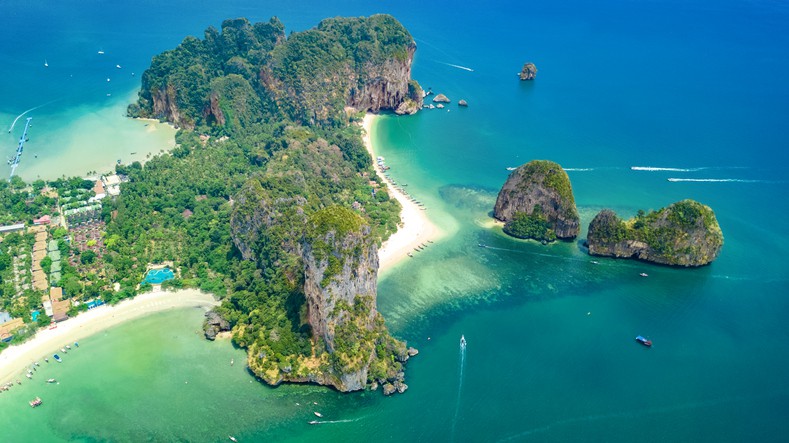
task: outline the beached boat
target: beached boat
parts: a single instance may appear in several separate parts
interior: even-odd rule
[[[68,351],[69,350],[71,349],[70,345],[66,345],[65,347]]]
[[[27,378],[32,379],[32,375],[31,373],[27,373],[26,376]]]
[[[62,362],[62,361],[61,357],[57,354],[54,354],[53,357],[58,363]]]
[[[324,417],[322,415],[322,414],[316,411],[315,410],[314,415],[320,418]]]
[[[653,345],[652,344],[651,340],[647,339],[644,337],[640,335],[639,335],[634,339],[638,342],[643,345],[647,347],[651,347]]]
[[[407,254],[409,257],[413,257],[413,254],[411,252],[407,252]]]
[[[29,402],[30,406],[34,408],[41,405],[42,403],[42,399],[41,401],[40,397],[37,397],[33,400],[32,400]]]

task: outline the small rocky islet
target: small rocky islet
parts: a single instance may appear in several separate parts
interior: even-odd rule
[[[586,243],[590,255],[623,258],[632,258],[648,262],[673,266],[694,267],[709,264],[717,258],[723,245],[723,235],[713,210],[709,207],[693,200],[687,199],[672,204],[656,211],[645,212],[640,210],[635,217],[623,221],[611,209],[605,209],[598,213],[590,223]],[[568,175],[557,163],[544,160],[534,160],[515,169],[508,178],[499,193],[493,212],[493,217],[505,223],[503,230],[509,235],[523,239],[533,239],[545,243],[560,239],[571,240],[578,235],[580,223]]]

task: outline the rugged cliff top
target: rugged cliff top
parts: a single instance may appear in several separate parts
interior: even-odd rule
[[[287,116],[294,122],[335,126],[347,122],[346,106],[359,111],[389,109],[405,113],[413,112],[421,106],[421,88],[409,86],[411,63],[416,46],[409,32],[393,17],[381,14],[367,17],[325,19],[315,28],[286,35],[284,26],[276,17],[266,22],[252,24],[244,18],[223,21],[220,32],[212,27],[206,29],[203,40],[189,36],[176,48],[154,57],[150,68],[144,72],[138,101],[129,107],[128,115],[163,119],[185,128],[223,128],[226,133],[236,128]]]
[[[556,238],[572,238],[578,235],[579,219],[568,175],[557,163],[545,160],[534,160],[517,168],[510,175],[499,193],[494,209],[494,217],[505,222],[505,232],[516,237],[550,241]]]
[[[708,264],[717,258],[723,244],[722,232],[712,209],[707,206],[692,200],[686,199],[659,210],[646,213],[640,210],[636,217],[623,221],[612,210],[603,210],[593,219],[590,225],[587,242],[590,254],[626,258],[635,258],[651,262],[679,266],[699,266]]]

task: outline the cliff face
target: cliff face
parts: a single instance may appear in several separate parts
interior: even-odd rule
[[[511,173],[499,193],[494,209],[494,217],[508,224],[515,229],[519,223],[529,224],[531,217],[535,224],[547,222],[547,228],[553,231],[556,238],[569,239],[576,237],[579,231],[579,218],[567,173],[558,164],[549,161],[535,160],[519,167]],[[536,238],[531,235],[523,235],[511,234],[524,238]],[[505,224],[505,231],[509,230]]]
[[[336,209],[343,216],[356,222],[347,230],[333,226],[312,236],[304,245],[303,253],[305,280],[304,287],[309,321],[315,341],[323,345],[331,357],[332,364],[328,373],[333,376],[332,384],[340,391],[352,391],[364,388],[367,383],[367,372],[374,353],[371,341],[365,339],[365,335],[373,334],[376,328],[375,321],[378,315],[375,306],[378,262],[377,247],[370,237],[370,228],[362,224],[362,220],[351,211]]]
[[[590,224],[587,242],[590,255],[631,258],[668,265],[689,267],[706,265],[716,259],[723,245],[723,236],[713,211],[708,207],[692,200],[683,200],[660,210],[646,214],[642,213],[630,220],[622,221],[612,210],[604,210],[597,214]]]

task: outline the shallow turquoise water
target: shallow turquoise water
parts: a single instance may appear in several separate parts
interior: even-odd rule
[[[242,441],[405,441],[782,441],[787,432],[789,354],[786,349],[789,282],[786,263],[789,243],[783,224],[789,212],[786,166],[789,141],[789,59],[789,10],[781,2],[609,2],[504,2],[495,8],[465,3],[417,4],[409,1],[383,5],[354,1],[292,5],[273,2],[199,2],[184,15],[184,2],[169,2],[150,15],[151,1],[132,8],[100,2],[62,3],[42,9],[39,2],[8,2],[0,6],[1,15],[40,22],[48,32],[3,27],[0,36],[12,44],[0,54],[2,76],[0,114],[13,116],[46,100],[64,87],[46,86],[28,72],[46,56],[51,68],[72,61],[78,51],[89,61],[100,47],[138,74],[156,53],[226,17],[246,16],[259,21],[278,14],[289,29],[305,29],[326,16],[391,12],[407,26],[419,43],[413,77],[454,100],[450,107],[403,118],[386,117],[377,125],[376,140],[394,178],[429,207],[428,216],[453,235],[384,274],[379,284],[379,307],[392,331],[422,351],[408,366],[406,395],[384,399],[377,392],[345,395],[315,386],[263,387],[242,370],[243,353],[222,342],[206,343],[195,334],[199,313],[163,314],[126,325],[89,340],[62,365],[63,383],[49,388],[67,390],[33,411],[24,403],[40,391],[28,386],[10,396],[0,395],[0,405],[22,403],[0,413],[0,436],[30,436],[25,426],[35,427],[40,440],[223,441],[232,433]],[[598,210],[609,206],[624,216],[691,197],[713,207],[725,235],[725,247],[716,263],[700,269],[674,269],[606,258],[593,265],[578,242],[545,246],[509,239],[488,225],[488,214],[509,168],[535,158],[554,159],[569,170],[584,228]],[[54,114],[79,105],[85,114],[107,112],[103,92],[89,99],[92,75],[103,81],[108,66],[85,65],[86,79],[67,91],[72,98],[39,109]],[[519,82],[514,75],[526,59],[536,62],[539,72],[536,82]],[[633,342],[637,333],[651,337],[655,345],[648,350]],[[329,423],[308,426],[318,406]],[[51,130],[52,138],[72,130],[66,121]],[[469,343],[463,356],[457,342],[463,333]],[[469,101],[468,110],[453,105],[460,97]],[[632,170],[633,165],[665,170]],[[131,76],[121,86],[134,88]]]

